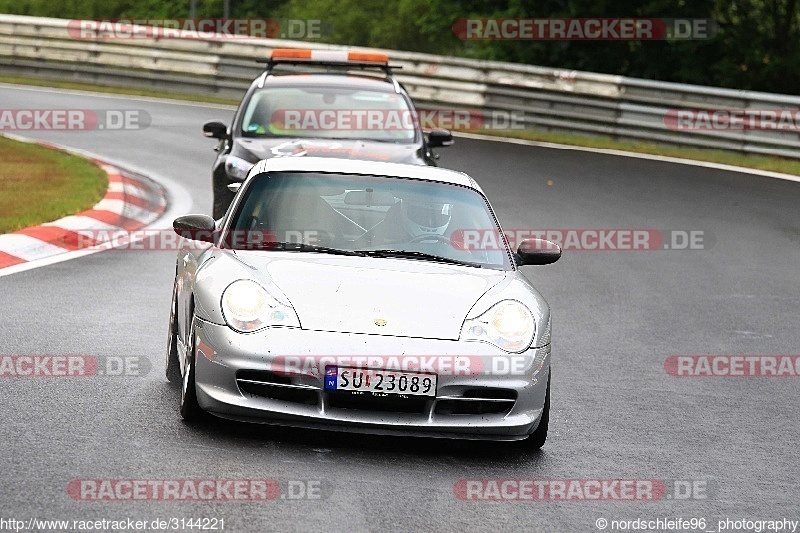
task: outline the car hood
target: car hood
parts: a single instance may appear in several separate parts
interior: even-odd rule
[[[334,256],[309,253],[275,252],[270,253],[236,251],[238,259],[255,269],[255,279],[278,287],[294,306],[303,329],[339,332],[457,340],[465,317],[478,299],[488,290],[506,277],[506,272],[415,260]]]
[[[288,138],[242,138],[236,139],[232,155],[245,159],[254,163],[261,160],[276,157],[300,157],[304,156],[329,157],[403,163],[426,164],[421,156],[419,143],[405,144],[355,140],[335,140]]]

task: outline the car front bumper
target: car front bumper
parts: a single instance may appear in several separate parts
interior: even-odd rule
[[[270,328],[251,334],[236,333],[227,327],[196,319],[196,386],[198,401],[203,409],[217,416],[236,420],[311,428],[367,433],[492,440],[520,440],[531,434],[538,426],[544,406],[550,365],[550,345],[529,350],[521,354],[509,354],[487,343],[312,331],[290,328]],[[435,397],[375,397],[371,395],[329,391],[324,388],[325,367],[330,364],[360,368],[365,365],[382,369],[426,372],[433,368],[438,380]]]

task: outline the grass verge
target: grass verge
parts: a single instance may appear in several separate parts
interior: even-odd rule
[[[240,100],[220,97],[197,95],[185,93],[177,93],[170,91],[163,91],[125,87],[98,85],[87,83],[40,78],[13,76],[0,76],[0,83],[4,83],[22,85],[97,92],[113,94],[182,100],[192,102],[207,103],[236,106]]]
[[[104,171],[82,157],[32,144],[19,142],[0,136],[0,223],[0,234],[51,221],[89,209],[104,196],[108,186],[108,180]]]

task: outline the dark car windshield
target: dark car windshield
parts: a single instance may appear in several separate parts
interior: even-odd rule
[[[261,174],[250,183],[230,222],[223,246],[236,249],[325,253],[357,252],[353,255],[454,263],[498,269],[510,269],[509,252],[500,235],[498,225],[483,196],[475,190],[458,185],[421,180],[381,176],[299,173]]]
[[[305,87],[268,87],[255,92],[250,99],[244,112],[241,125],[241,135],[247,137],[290,137],[334,139],[353,139],[389,142],[409,143],[415,140],[414,117],[404,97],[398,93],[364,89],[351,89],[340,87],[309,86]]]

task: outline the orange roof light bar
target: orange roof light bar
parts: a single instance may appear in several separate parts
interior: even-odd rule
[[[336,51],[326,50],[290,49],[274,49],[271,54],[270,62],[291,61],[306,60],[311,62],[350,63],[374,63],[378,65],[388,65],[388,55],[384,53]]]
[[[358,52],[348,52],[348,61],[359,62],[371,62],[384,64],[388,64],[388,56],[386,53]]]

